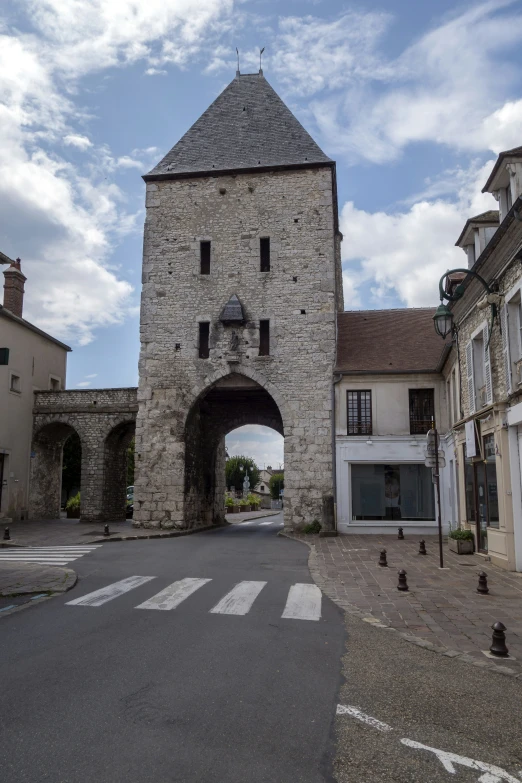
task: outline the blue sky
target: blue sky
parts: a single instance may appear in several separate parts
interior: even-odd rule
[[[496,204],[479,192],[498,151],[522,144],[522,13],[521,2],[421,3],[410,0],[385,0],[360,3],[234,0],[4,0],[0,12],[0,247],[10,257],[20,256],[28,278],[25,317],[71,344],[68,388],[137,385],[138,319],[144,187],[141,177],[183,134],[235,74],[235,46],[240,50],[242,72],[257,71],[259,47],[265,46],[263,73],[329,156],[337,160],[346,308],[436,305],[438,277],[449,267],[463,263],[454,243],[466,218]],[[250,444],[260,433],[251,427],[237,447]],[[280,457],[265,444],[260,462]]]

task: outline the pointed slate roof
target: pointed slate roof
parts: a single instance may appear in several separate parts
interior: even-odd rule
[[[244,319],[243,309],[241,303],[236,294],[233,294],[221,312],[220,319],[223,323],[230,323],[235,322],[242,323]]]
[[[332,165],[333,161],[326,156],[269,84],[261,73],[238,75],[234,79],[162,160],[151,172],[144,176],[145,181],[244,170],[316,165]]]

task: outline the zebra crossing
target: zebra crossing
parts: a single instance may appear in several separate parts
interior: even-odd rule
[[[36,547],[26,547],[14,548],[6,550],[0,550],[0,562],[23,563],[32,563],[37,564],[62,566],[79,558],[102,546],[102,544],[92,545]]]
[[[317,621],[321,620],[321,609],[322,593],[315,584],[298,583],[291,586],[281,615],[282,619]],[[246,580],[237,583],[215,604],[207,610],[210,614],[243,616],[249,613],[258,597],[268,582]],[[175,609],[197,591],[204,588],[211,583],[213,579],[203,578],[184,578],[173,583],[134,608],[142,610],[152,610],[169,611]],[[75,599],[67,602],[67,606],[80,606],[99,607],[122,596],[126,593],[151,581],[156,578],[149,576],[131,576]]]

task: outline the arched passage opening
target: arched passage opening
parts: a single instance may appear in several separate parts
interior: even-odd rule
[[[244,425],[258,424],[269,427],[284,436],[282,416],[276,402],[266,389],[246,376],[234,373],[219,380],[201,395],[191,409],[185,426],[184,517],[186,527],[214,524],[224,522],[225,470],[225,435]]]
[[[32,446],[30,493],[29,505],[31,518],[40,519],[59,519],[63,497],[74,490],[73,483],[82,483],[79,474],[81,470],[81,440],[79,434],[69,423],[61,422],[52,422],[41,427],[34,436]],[[64,447],[67,443],[71,445],[71,459],[69,464],[70,482],[63,472],[63,459]],[[79,459],[80,471],[75,470],[73,462]]]
[[[251,510],[264,509],[282,509],[281,481],[276,478],[284,475],[284,437],[274,429],[258,424],[241,426],[228,433],[225,438],[226,452],[226,477],[227,503],[234,509],[239,505],[234,501],[254,502],[256,508]],[[244,489],[246,472],[249,479],[249,487],[246,498]]]
[[[128,473],[129,447],[134,440],[135,432],[135,421],[129,420],[120,423],[111,430],[105,439],[104,452],[103,497],[102,495],[103,519],[107,521],[115,522],[125,520],[126,516]]]

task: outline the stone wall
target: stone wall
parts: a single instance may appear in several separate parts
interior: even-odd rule
[[[82,449],[81,493],[81,520],[87,522],[120,520],[125,518],[126,504],[126,449],[134,434],[137,406],[137,390],[133,388],[116,389],[60,391],[37,391],[35,395],[29,507],[30,519],[58,518],[60,514],[62,452],[65,441],[74,431],[79,435]]]
[[[335,282],[339,275],[332,168],[324,168],[164,181],[147,184],[147,213],[144,242],[139,403],[136,439],[135,523],[146,526],[181,527],[202,524],[215,514],[216,472],[222,461],[215,452],[225,431],[209,443],[206,456],[202,459],[200,417],[194,411],[214,384],[232,374],[255,381],[274,401],[283,423],[285,439],[285,525],[295,527],[321,517],[322,495],[332,490],[331,417],[331,386],[335,347],[335,316],[343,301]],[[233,293],[239,297],[245,313],[245,325],[234,329],[239,337],[239,348],[232,341],[232,328],[219,322],[219,315]],[[210,359],[198,358],[198,322],[210,322]],[[270,356],[259,356],[259,319],[270,320]],[[211,274],[201,276],[199,253],[201,240],[211,240]],[[271,271],[260,272],[259,239],[269,236],[271,249]],[[242,402],[238,409],[242,423],[262,420]],[[197,489],[204,473],[208,477],[204,494]],[[230,387],[230,399],[238,392]],[[192,479],[185,470],[189,462]]]

